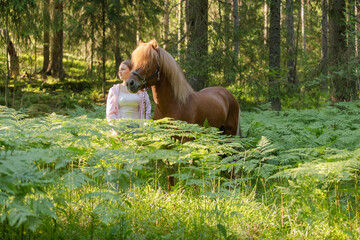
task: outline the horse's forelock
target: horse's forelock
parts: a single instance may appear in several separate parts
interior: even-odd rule
[[[151,43],[140,43],[138,47],[133,51],[132,55],[132,59],[133,69],[142,69],[147,72],[154,62],[161,64],[160,65],[160,70],[166,77],[170,82],[176,100],[180,103],[185,103],[190,93],[195,92],[191,87],[187,81],[181,68],[172,56],[166,51],[159,47],[156,51]]]
[[[151,67],[151,63],[159,61],[159,57],[157,53],[153,48],[151,44],[147,43],[142,43],[133,51],[132,55],[132,59],[133,69],[142,69],[146,71],[147,69]]]

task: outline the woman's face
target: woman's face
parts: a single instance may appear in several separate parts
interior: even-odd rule
[[[119,68],[119,73],[118,71],[119,77],[120,79],[124,81],[125,81],[129,78],[130,74],[130,70],[128,66],[124,64],[121,64]]]

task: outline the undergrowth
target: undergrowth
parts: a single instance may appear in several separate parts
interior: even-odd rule
[[[259,107],[256,112],[242,112],[242,128],[245,138],[231,137],[220,134],[218,130],[166,119],[159,121],[145,120],[118,120],[109,125],[104,119],[104,106],[95,106],[93,112],[77,106],[66,116],[53,114],[37,118],[29,118],[24,114],[9,108],[0,107],[0,235],[2,239],[70,239],[118,239],[354,239],[359,238],[359,200],[358,183],[360,164],[360,102],[329,105],[319,109],[297,111],[293,110],[278,112],[268,111],[266,106]],[[175,184],[171,191],[167,191],[167,175],[175,177]]]

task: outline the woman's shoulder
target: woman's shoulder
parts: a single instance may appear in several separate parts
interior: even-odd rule
[[[118,92],[122,89],[124,88],[122,87],[126,87],[120,84],[115,84],[109,89],[109,93],[110,91],[113,92]]]
[[[112,90],[119,89],[121,84],[115,84],[109,89]]]

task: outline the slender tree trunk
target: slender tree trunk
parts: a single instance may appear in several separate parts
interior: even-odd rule
[[[19,73],[19,58],[17,55],[17,53],[13,43],[10,39],[9,34],[6,30],[7,37],[6,38],[8,41],[7,48],[7,52],[10,64],[9,67],[10,73],[10,77],[14,77],[18,75]]]
[[[183,61],[181,53],[182,45],[183,47],[182,41],[184,33],[184,29],[183,12],[183,4],[184,0],[178,0],[178,20],[177,18],[178,24],[178,43],[177,48],[178,60],[181,64]]]
[[[286,37],[287,49],[286,48],[287,54],[287,58],[288,78],[288,82],[292,85],[292,89],[297,84],[296,63],[295,58],[296,58],[294,34],[294,28],[293,7],[293,0],[286,0],[286,25],[287,33]]]
[[[34,56],[35,54],[34,59],[34,73],[38,72],[37,71],[37,48],[36,44],[37,46],[36,36],[34,39]]]
[[[139,4],[141,3],[137,3],[135,7],[137,15],[136,18],[136,43],[139,44],[140,40],[140,27],[141,29],[140,23],[141,25],[140,18],[140,8]]]
[[[303,51],[306,52],[306,34],[305,30],[306,30],[305,26],[306,22],[304,21],[306,21],[305,12],[306,5],[305,0],[301,0],[301,21],[302,37],[302,41]]]
[[[240,26],[239,11],[238,0],[233,0],[233,27],[234,25],[233,33],[234,31],[233,38],[233,43],[234,57],[234,61],[237,67],[238,63],[239,51],[240,42],[239,27]]]
[[[95,40],[94,27],[93,25],[94,23],[91,19],[91,36],[90,53],[90,73],[93,79],[94,71],[94,61],[95,45]]]
[[[235,66],[233,47],[233,44],[230,39],[232,38],[231,34],[233,29],[231,26],[232,21],[231,20],[232,5],[231,7],[232,0],[227,0],[223,3],[224,5],[224,32],[223,37],[225,42],[224,51],[224,60],[225,58],[224,65],[224,74],[227,86],[228,85],[234,84],[235,80],[236,74],[234,70]],[[219,9],[220,7],[220,2],[222,1],[219,1]]]
[[[357,58],[359,57],[360,39],[360,1],[358,0],[356,0],[355,3],[355,17],[356,21],[355,26],[355,57]],[[356,76],[357,76],[356,80],[359,84],[359,71],[360,70],[356,69]],[[359,88],[359,85],[356,86]]]
[[[356,41],[357,37],[356,32],[357,27],[356,20],[356,4],[357,4],[356,0],[348,0],[348,5],[347,24],[348,28],[349,26],[347,33],[348,31],[348,37],[347,35],[348,41],[348,47],[352,56],[356,57]]]
[[[102,42],[102,74],[103,72],[102,81],[102,91],[104,99],[105,97],[105,93],[106,75],[106,38],[105,40],[106,34],[106,25],[105,21],[106,15],[106,0],[103,0],[102,3]]]
[[[187,54],[187,60],[189,64],[188,78],[190,83],[195,90],[199,90],[205,87],[208,75],[208,66],[207,62],[208,48],[208,34],[207,36],[208,28],[208,0],[188,0],[187,13],[186,12],[187,22],[188,37]]]
[[[356,49],[355,52],[355,56],[357,57],[359,56],[360,40],[360,1],[358,0],[356,0],[355,3],[355,20],[356,18],[355,29],[356,33],[355,40],[355,45]]]
[[[5,105],[7,108],[8,104],[8,94],[9,90],[10,76],[10,69],[9,64],[10,64],[8,56],[6,62],[7,68],[7,72],[5,86]],[[8,16],[6,13],[6,29],[4,30],[4,34],[7,44],[7,50],[10,43],[10,40],[7,32],[8,24]],[[6,49],[6,53],[8,52]]]
[[[50,38],[49,30],[50,24],[50,17],[49,8],[50,0],[44,0],[43,3],[44,4],[43,9],[43,29],[44,27],[43,34],[43,66],[41,72],[44,73],[48,68],[50,60],[49,58],[50,56],[50,48],[49,50]]]
[[[321,52],[322,56],[321,65],[321,71],[323,75],[327,75],[328,73],[327,65],[328,57],[328,28],[327,13],[328,9],[327,4],[327,0],[322,0],[322,34],[321,47],[322,51]]]
[[[121,30],[119,24],[116,24],[115,27],[115,35],[116,33],[115,42],[114,52],[115,58],[115,77],[116,77],[118,73],[118,69],[122,60],[121,58],[120,47],[120,36]]]
[[[280,4],[281,0],[272,0],[270,3],[270,20],[269,43],[269,98],[272,105],[273,110],[281,111],[280,92],[280,81],[279,83],[280,77],[280,35],[281,37],[280,28]]]
[[[6,43],[7,48],[6,51],[7,59],[6,57],[7,72],[5,84],[5,106],[9,106],[8,95],[9,97],[9,90],[10,78],[12,77],[14,78],[14,82],[12,101],[12,107],[14,107],[15,99],[16,80],[18,75],[19,75],[19,59],[12,41],[10,39],[9,35],[7,28],[2,30],[3,31],[3,35]],[[8,16],[6,15],[5,23],[5,27],[9,27],[8,26]]]
[[[164,43],[163,47],[166,51],[169,38],[168,40],[169,32],[169,0],[165,0],[164,3],[164,17],[163,21],[164,27],[164,35],[163,40],[164,38]]]
[[[267,0],[265,0],[264,7],[263,12],[264,10],[264,45],[266,45],[268,40],[268,4]]]

